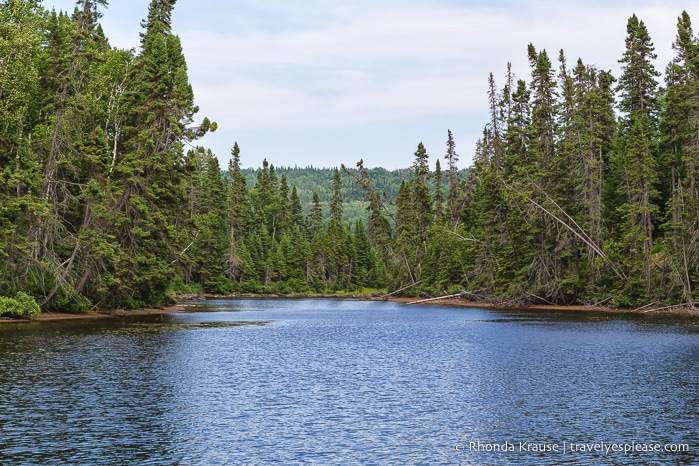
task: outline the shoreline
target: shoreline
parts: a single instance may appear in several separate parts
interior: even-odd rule
[[[125,310],[121,309],[109,311],[102,311],[87,313],[76,314],[55,312],[43,312],[32,318],[22,318],[0,317],[0,324],[5,323],[23,323],[41,321],[43,322],[94,319],[114,319],[122,317],[135,316],[160,315],[180,312],[184,312],[186,306],[178,305],[169,306],[164,308],[146,308],[130,310]]]
[[[679,306],[675,306],[656,308],[646,306],[635,309],[616,308],[605,306],[582,305],[522,304],[515,305],[504,303],[495,303],[471,300],[457,297],[415,298],[376,295],[354,294],[350,293],[338,294],[321,293],[317,294],[306,293],[270,294],[235,293],[228,295],[195,294],[189,295],[175,295],[178,304],[162,308],[147,308],[128,310],[121,309],[109,311],[100,311],[92,313],[76,314],[53,312],[44,312],[32,318],[22,318],[0,317],[0,323],[24,323],[38,321],[44,322],[91,319],[114,319],[123,317],[159,315],[184,312],[187,306],[182,302],[201,301],[216,299],[236,299],[245,298],[278,299],[322,298],[331,299],[355,299],[369,301],[384,301],[408,304],[418,304],[467,308],[472,307],[518,311],[555,312],[584,312],[620,315],[657,315],[695,317],[699,317],[699,309]]]
[[[227,295],[195,294],[174,296],[179,302],[186,301],[203,301],[211,299],[226,299],[249,298],[278,299],[318,298],[339,299],[355,299],[369,301],[384,301],[408,304],[419,304],[458,307],[476,307],[492,309],[523,311],[566,312],[590,312],[610,314],[657,315],[699,316],[699,309],[681,305],[656,308],[652,308],[648,305],[634,309],[595,305],[572,304],[568,305],[546,304],[519,304],[495,303],[456,297],[432,297],[428,298],[416,297],[398,297],[394,296],[341,293],[336,294],[326,293],[255,294],[247,293],[235,293]]]

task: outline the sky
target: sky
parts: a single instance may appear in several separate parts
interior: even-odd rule
[[[672,58],[678,16],[685,10],[699,27],[699,5],[689,1],[565,0],[507,1],[503,0],[177,0],[172,19],[172,29],[181,39],[200,119],[205,116],[218,123],[218,130],[195,142],[212,150],[226,169],[234,142],[239,143],[242,167],[258,168],[266,158],[273,166],[331,168],[344,164],[353,168],[361,158],[366,167],[403,168],[411,166],[418,143],[424,143],[432,165],[439,158],[443,165],[448,129],[454,134],[460,169],[470,166],[476,144],[488,119],[487,78],[492,71],[499,89],[503,84],[508,62],[517,77],[529,81],[531,75],[527,59],[527,44],[546,50],[556,67],[559,50],[563,49],[570,67],[579,59],[620,76],[619,59],[624,54],[627,19],[634,13],[646,24],[658,56],[655,65],[661,73]],[[100,21],[112,47],[138,49],[142,21],[147,15],[149,0],[110,0]],[[44,0],[44,7],[72,12],[76,1],[72,0]]]

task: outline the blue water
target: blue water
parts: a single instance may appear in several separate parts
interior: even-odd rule
[[[0,464],[292,465],[493,464],[699,464],[699,324],[691,319],[623,317],[569,313],[532,313],[346,300],[302,299],[241,299],[192,304],[186,313],[111,321],[100,320],[0,325]],[[632,445],[643,450],[652,445],[689,451],[613,452],[570,451],[571,445]],[[568,451],[531,451],[557,447]]]

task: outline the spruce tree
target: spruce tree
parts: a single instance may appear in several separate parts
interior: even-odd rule
[[[433,200],[434,222],[441,225],[443,224],[444,216],[444,197],[442,183],[443,176],[439,159],[435,160],[434,183],[435,186]]]
[[[459,186],[458,173],[458,168],[457,164],[458,160],[458,154],[456,153],[455,144],[451,130],[448,130],[447,147],[447,151],[444,157],[447,161],[448,165],[448,175],[449,185],[446,200],[446,211],[451,224],[455,224],[458,220],[460,216],[460,212],[458,210]]]
[[[0,85],[0,174],[0,296],[7,296],[19,291],[27,291],[27,270],[34,261],[31,257],[32,245],[28,236],[32,224],[39,213],[46,210],[46,205],[37,195],[42,185],[40,160],[32,147],[30,134],[39,114],[39,92],[41,81],[39,62],[41,51],[43,23],[37,10],[39,2],[12,0],[0,3]]]
[[[290,222],[293,227],[298,227],[304,230],[305,224],[303,218],[303,210],[296,185],[294,185],[291,191],[289,203],[290,215]]]
[[[653,64],[656,54],[645,24],[634,15],[627,22],[626,50],[620,61],[623,71],[617,87],[620,96],[619,109],[622,113],[617,139],[617,145],[612,163],[617,192],[622,194],[621,203],[617,208],[616,228],[613,237],[618,241],[625,274],[630,278],[624,289],[625,304],[636,304],[649,299],[653,294],[653,263],[652,259],[654,232],[659,212],[657,203],[659,178],[657,117],[658,117],[657,79],[659,75]]]
[[[246,179],[241,169],[240,149],[236,141],[231,152],[232,157],[229,162],[228,171],[228,213],[231,233],[230,234],[233,241],[238,241],[245,236],[251,219],[250,203]]]
[[[332,223],[340,225],[342,221],[343,205],[343,201],[341,189],[342,184],[339,170],[336,168],[333,173],[333,182],[332,199],[330,207],[331,219]]]
[[[423,144],[419,143],[416,151],[414,155],[415,157],[412,168],[413,175],[410,181],[411,201],[416,223],[416,239],[417,243],[423,244],[426,239],[427,231],[434,221],[432,205],[432,199],[428,184],[428,180],[431,176],[428,161],[429,157]]]
[[[698,276],[699,243],[696,239],[699,234],[699,147],[697,136],[699,132],[699,93],[696,88],[699,81],[699,40],[694,36],[690,16],[684,11],[677,22],[677,35],[673,45],[676,55],[666,69],[665,77],[666,89],[663,99],[659,126],[661,135],[660,150],[662,165],[671,168],[660,172],[664,177],[661,194],[668,199],[663,228],[665,236],[664,243],[666,262],[671,266],[663,268],[668,277],[663,293],[668,296],[675,296],[685,303],[693,303],[696,298],[695,286]]]
[[[143,25],[140,53],[129,77],[129,90],[126,98],[129,108],[129,116],[124,128],[125,134],[122,154],[117,162],[114,179],[118,184],[114,208],[115,234],[123,252],[112,271],[114,279],[109,289],[111,304],[127,306],[158,305],[168,301],[167,293],[174,274],[173,264],[178,255],[187,247],[188,235],[178,235],[188,223],[179,207],[185,203],[188,169],[182,147],[185,140],[200,136],[206,129],[215,129],[206,119],[195,132],[188,129],[198,108],[194,106],[192,88],[188,81],[186,65],[179,38],[171,33],[170,19],[174,1],[152,0],[149,6],[148,18]]]
[[[191,215],[193,228],[195,232],[191,241],[192,246],[187,252],[192,264],[193,271],[192,275],[203,291],[210,293],[225,293],[227,289],[223,274],[226,257],[226,253],[229,249],[229,232],[226,208],[226,188],[220,170],[217,158],[208,150],[199,148],[190,152],[190,156],[199,159],[199,172],[196,176],[189,196],[194,198]]]

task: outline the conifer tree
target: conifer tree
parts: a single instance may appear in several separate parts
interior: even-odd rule
[[[387,218],[388,210],[382,201],[381,197],[372,184],[362,159],[357,163],[358,175],[342,165],[342,169],[362,187],[369,202],[369,217],[367,229],[367,234],[370,242],[377,250],[381,252],[384,267],[388,267],[389,262],[395,259],[393,252],[391,224]]]
[[[630,277],[624,292],[624,298],[631,304],[641,302],[653,295],[653,243],[655,224],[658,220],[658,140],[657,126],[658,104],[656,78],[659,74],[652,63],[656,56],[653,45],[644,23],[634,15],[628,19],[627,28],[626,49],[620,61],[623,71],[617,87],[620,96],[619,109],[622,113],[614,158],[611,162],[617,192],[622,194],[621,203],[616,209],[618,214],[617,229],[613,233],[614,238],[618,241],[626,275]]]
[[[232,157],[229,162],[228,171],[229,178],[228,189],[228,199],[229,219],[231,232],[230,235],[233,241],[238,241],[245,236],[251,215],[250,208],[250,203],[245,175],[243,175],[241,168],[240,150],[237,141],[231,151]]]
[[[46,209],[44,202],[36,196],[42,184],[40,163],[31,144],[30,133],[38,114],[38,94],[41,77],[38,61],[41,51],[43,21],[37,11],[38,2],[13,0],[0,3],[0,85],[0,173],[0,296],[7,296],[27,288],[27,269],[32,262],[31,257],[32,246],[28,237],[29,231],[38,214]]]
[[[401,281],[405,278],[409,279],[408,283],[414,283],[420,278],[415,275],[414,268],[416,264],[417,255],[420,247],[418,219],[409,182],[403,181],[400,186],[396,200],[395,251],[400,255],[395,259],[398,263],[397,271],[399,275],[397,278],[400,281],[394,285],[405,285]]]
[[[343,201],[341,189],[341,179],[339,170],[336,168],[333,173],[333,184],[332,199],[330,207],[331,217],[332,223],[339,225],[342,221],[342,214],[343,210],[342,203]]]
[[[696,298],[695,286],[698,276],[697,264],[699,257],[699,223],[699,138],[699,94],[696,87],[699,82],[699,40],[694,36],[690,16],[685,12],[678,18],[676,39],[672,45],[677,54],[666,69],[665,78],[666,85],[659,124],[661,135],[660,150],[662,165],[671,169],[661,171],[665,176],[665,182],[661,184],[664,197],[668,198],[663,228],[665,235],[664,245],[667,252],[665,272],[668,276],[664,294],[678,296],[683,303],[693,303]]]
[[[279,186],[279,234],[282,238],[291,226],[289,224],[290,212],[289,188],[286,175],[282,173]]]
[[[439,159],[438,158],[435,162],[434,180],[435,188],[433,199],[434,222],[438,224],[443,224],[444,216],[444,197],[442,183],[443,176]]]
[[[114,209],[117,238],[123,252],[112,272],[114,278],[109,288],[112,305],[134,306],[167,302],[168,289],[174,273],[172,262],[187,245],[187,235],[176,235],[187,222],[178,206],[183,205],[186,198],[187,166],[182,147],[185,140],[201,136],[204,131],[216,128],[206,120],[194,131],[188,129],[197,110],[193,102],[193,92],[187,76],[187,69],[179,38],[171,33],[170,19],[174,1],[152,0],[149,6],[148,19],[142,24],[141,50],[129,79],[127,97],[130,112],[125,131],[123,152],[115,168],[115,182],[119,182]]]
[[[292,226],[301,228],[305,227],[303,219],[303,210],[296,185],[292,187],[290,198],[290,221]]]
[[[430,176],[430,172],[427,152],[423,144],[419,143],[416,151],[414,155],[415,157],[412,169],[413,175],[410,181],[411,201],[417,228],[416,232],[417,238],[415,238],[418,243],[424,244],[427,232],[433,221],[432,199],[428,183]]]
[[[458,210],[459,184],[458,175],[458,168],[457,164],[458,160],[458,156],[455,149],[455,144],[451,130],[448,130],[447,151],[444,157],[447,161],[448,165],[448,174],[449,186],[446,201],[446,210],[451,224],[455,224],[458,220],[460,216],[460,212]]]
[[[192,206],[192,225],[195,231],[188,254],[191,258],[193,278],[197,281],[203,291],[211,293],[221,293],[226,291],[226,285],[223,279],[224,264],[230,240],[226,208],[226,190],[217,159],[210,150],[199,148],[190,152],[190,156],[198,159],[199,170],[196,175],[190,195],[193,199]]]
[[[524,80],[518,79],[516,88],[509,97],[511,101],[508,121],[505,135],[506,147],[505,152],[504,171],[506,176],[511,177],[520,166],[524,164],[531,138],[529,133],[530,129],[531,115],[530,98],[531,94]]]
[[[124,66],[131,54],[111,52],[98,22],[101,15],[97,8],[104,5],[104,1],[80,1],[71,17],[53,12],[48,22],[48,46],[40,65],[45,78],[42,83],[43,113],[47,118],[33,129],[37,137],[35,146],[43,168],[43,183],[38,195],[49,205],[43,216],[36,218],[28,235],[34,244],[33,256],[37,262],[45,264],[52,275],[42,272],[43,278],[37,292],[42,295],[42,306],[46,309],[84,311],[100,300],[100,280],[113,257],[115,248],[106,237],[110,228],[108,220],[109,211],[105,205],[110,197],[107,174],[110,159],[108,147],[110,120],[116,112],[106,104],[105,95],[113,95],[113,84],[104,80],[124,75]],[[126,61],[121,65],[112,59],[118,56]]]
[[[312,204],[309,216],[309,223],[311,232],[315,233],[318,232],[321,226],[323,215],[320,199],[318,194],[315,190],[313,193]]]
[[[241,169],[240,149],[236,141],[231,152],[232,157],[229,161],[227,183],[227,211],[228,231],[227,240],[228,248],[225,254],[224,265],[225,275],[230,282],[241,277],[241,268],[246,250],[243,240],[249,232],[249,225],[252,215],[246,179]],[[253,274],[247,272],[246,277]]]

